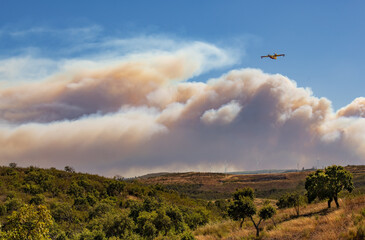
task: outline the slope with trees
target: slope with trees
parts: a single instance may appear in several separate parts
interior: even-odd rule
[[[73,168],[68,166],[63,172],[54,168],[44,169],[33,167],[21,168],[12,163],[10,167],[0,167],[0,236],[4,239],[109,239],[152,239],[157,238],[176,239],[193,237],[191,231],[211,221],[222,219],[217,206],[213,205],[208,206],[208,201],[191,199],[171,190],[166,189],[158,184],[153,186],[145,185],[133,180],[125,180],[119,177],[112,179],[90,174],[76,173]]]

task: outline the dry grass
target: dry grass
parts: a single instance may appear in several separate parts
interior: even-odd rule
[[[361,196],[354,198],[349,198],[340,202],[341,206],[338,210],[337,208],[327,209],[327,203],[322,203],[312,204],[302,208],[301,213],[299,217],[294,217],[294,209],[279,210],[275,218],[276,228],[270,220],[263,224],[263,229],[261,239],[278,240],[283,240],[288,239],[293,240],[300,239],[323,240],[346,239],[365,239],[365,230],[365,196]],[[244,225],[243,229],[239,229],[238,224],[230,221],[224,221],[224,222],[212,224],[197,229],[194,233],[198,240],[215,240],[222,239],[226,240],[245,239],[255,239],[255,230],[251,223],[247,221]]]
[[[215,192],[228,195],[234,192],[237,188],[250,187],[256,190],[256,194],[261,194],[261,197],[279,197],[285,192],[291,192],[297,190],[304,192],[304,185],[305,179],[310,172],[306,171],[302,172],[278,173],[254,174],[243,175],[239,175],[216,173],[188,172],[186,173],[170,173],[139,179],[143,183],[150,184],[177,185],[193,185],[197,188],[193,191],[210,192]],[[351,172],[354,177],[355,190],[365,192],[365,166],[346,166],[345,169]]]

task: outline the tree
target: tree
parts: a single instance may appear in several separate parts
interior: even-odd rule
[[[242,228],[243,223],[246,217],[251,213],[249,209],[253,209],[253,207],[255,212],[257,210],[256,209],[252,201],[254,198],[254,191],[252,188],[246,187],[247,188],[237,189],[233,194],[233,204],[230,205],[228,209],[228,214],[232,219],[237,221],[241,220],[240,224],[240,228]]]
[[[351,173],[346,170],[341,166],[334,165],[321,170],[321,169],[307,176],[305,184],[305,188],[307,191],[307,196],[309,204],[317,198],[320,200],[328,199],[328,208],[332,207],[331,206],[331,202],[334,200],[338,209],[339,205],[338,200],[338,194],[344,189],[350,192],[354,189],[352,179],[353,177]]]
[[[256,235],[258,238],[260,230],[261,229],[259,227],[260,223],[266,220],[271,218],[276,214],[276,210],[274,207],[269,204],[268,204],[264,206],[260,209],[258,216],[259,214],[259,220],[257,224],[255,222],[252,215],[250,218],[254,225],[256,229]]]
[[[285,208],[294,207],[294,208],[297,215],[298,217],[300,213],[300,206],[303,206],[305,202],[304,196],[298,193],[299,192],[296,192],[292,193],[288,193],[280,197],[277,203],[275,204],[279,207],[277,208]]]
[[[244,187],[246,188],[238,189],[233,193],[233,199],[235,200],[239,200],[239,198],[243,196],[246,197],[251,198],[249,199],[253,200],[255,196],[254,195],[254,191],[253,189],[249,187]]]
[[[107,188],[107,194],[110,196],[116,196],[120,194],[124,189],[126,185],[126,183],[122,181],[117,181],[115,180],[110,182]]]
[[[13,162],[11,163],[9,163],[9,167],[12,168],[16,168],[17,166],[17,164]]]
[[[53,220],[51,215],[49,211],[45,206],[41,205],[36,206],[34,205],[28,205],[26,204],[17,211],[14,211],[11,216],[8,217],[8,220],[4,226],[6,239],[12,240],[43,239],[45,240],[50,239],[49,234],[49,229],[53,224]]]
[[[245,218],[250,218],[254,225],[256,229],[256,236],[259,236],[260,230],[260,224],[264,221],[271,218],[275,215],[276,211],[274,207],[269,204],[264,205],[259,211],[258,215],[260,220],[256,223],[253,217],[257,212],[256,207],[253,201],[254,191],[250,188],[244,188],[236,191],[233,195],[233,203],[229,206],[228,210],[228,214],[232,219],[237,220],[241,220],[240,225],[241,229]]]
[[[71,173],[75,173],[75,171],[73,167],[69,166],[65,166],[64,170],[67,172]]]
[[[245,219],[246,218],[251,216],[255,214],[256,212],[256,208],[251,198],[244,196],[240,196],[239,199],[234,199],[233,204],[229,206],[228,211],[228,215],[234,220],[239,221],[240,219],[240,228],[242,228],[243,223]]]
[[[129,213],[128,211],[123,211],[119,212],[110,213],[112,212],[110,212],[105,215],[105,217],[101,218],[99,222],[103,225],[103,229],[106,234],[108,238],[113,236],[117,237],[118,236],[122,238],[120,239],[125,239],[135,228],[135,224],[132,218],[128,217]]]

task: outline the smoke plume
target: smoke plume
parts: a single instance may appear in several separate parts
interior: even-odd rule
[[[319,161],[321,165],[338,164],[365,164],[365,98],[359,98],[335,113],[328,99],[314,97],[310,89],[298,87],[295,82],[280,74],[267,74],[257,69],[238,69],[202,82],[193,80],[202,73],[234,63],[233,56],[223,49],[204,43],[192,43],[175,50],[140,53],[102,62],[69,61],[67,66],[38,81],[8,85],[0,87],[0,155],[1,163],[16,162],[22,166],[61,167],[70,165],[81,171],[87,171],[111,176],[115,174],[133,176],[153,171],[223,171],[225,161],[230,171],[239,170],[271,168],[296,168],[298,164],[305,167],[311,167]]]

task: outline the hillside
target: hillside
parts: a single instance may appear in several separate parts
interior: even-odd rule
[[[179,239],[183,236],[191,236],[191,231],[204,224],[222,219],[221,210],[214,206],[207,207],[207,202],[184,197],[175,192],[164,188],[160,185],[147,186],[135,181],[126,181],[122,179],[112,179],[90,174],[77,173],[70,167],[64,168],[68,171],[58,170],[54,168],[48,169],[43,169],[35,167],[19,168],[14,164],[9,167],[0,167],[0,227],[0,240],[15,239],[55,239],[59,240],[66,239],[153,239],[159,236],[169,236],[168,239]],[[35,222],[39,223],[40,232],[22,228],[28,224],[34,228]],[[46,235],[34,237],[28,237],[34,234],[41,234],[40,231]]]
[[[257,197],[276,199],[286,192],[298,191],[304,193],[305,191],[304,186],[305,178],[311,171],[298,171],[300,172],[277,173],[255,174],[234,174],[212,173],[197,173],[193,172],[183,173],[170,173],[139,179],[139,181],[145,184],[163,184],[166,188],[175,190],[194,198],[215,199],[229,198],[234,191],[238,188],[246,187],[250,187],[254,189]],[[365,166],[346,166],[345,169],[351,172],[354,178],[355,192],[365,193]]]
[[[326,203],[316,203],[301,207],[301,213],[299,217],[295,216],[295,212],[293,208],[278,210],[273,221],[266,221],[262,226],[263,232],[259,239],[272,240],[299,240],[303,239],[312,240],[333,240],[337,239],[346,240],[359,240],[365,239],[365,195],[349,198],[341,200],[341,206],[338,210],[337,208],[327,209]],[[239,224],[230,220],[224,220],[220,222],[208,224],[197,229],[194,234],[198,240],[228,240],[255,239],[255,229],[252,223],[247,219],[242,229],[239,228]]]

